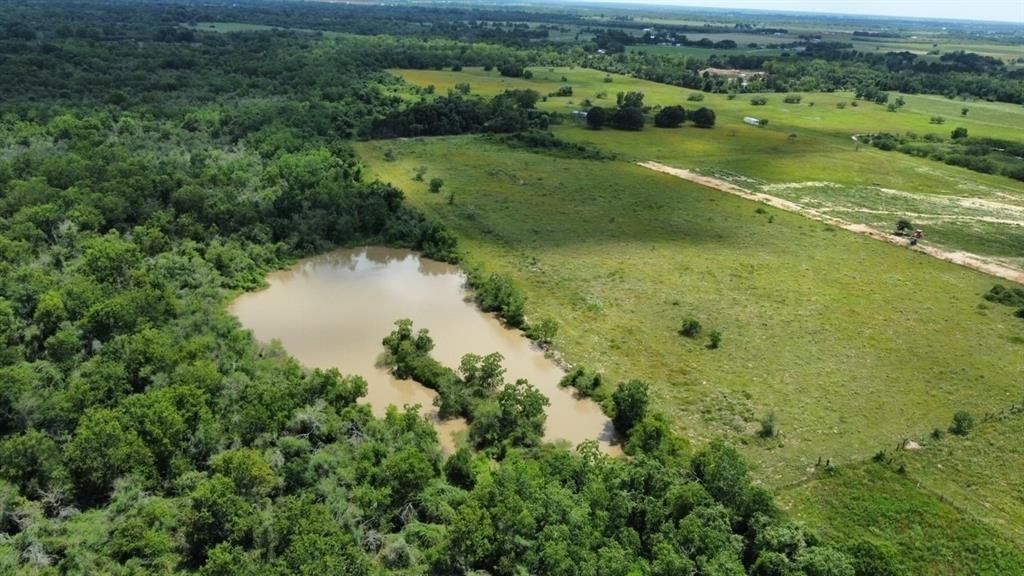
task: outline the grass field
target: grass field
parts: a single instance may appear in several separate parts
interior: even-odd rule
[[[783,448],[750,448],[777,485],[800,478],[819,456],[860,459],[904,436],[922,437],[961,406],[979,413],[1001,408],[1016,400],[1021,392],[1016,376],[1024,366],[1023,328],[1006,307],[979,308],[981,294],[994,283],[987,277],[893,247],[832,230],[819,223],[769,209],[768,215],[754,212],[757,205],[625,163],[566,160],[491,145],[476,137],[367,143],[358,148],[376,174],[406,190],[415,204],[441,217],[463,237],[473,259],[509,272],[523,282],[536,307],[532,313],[565,319],[561,344],[570,361],[599,366],[617,379],[636,375],[659,382],[659,393],[689,430],[702,438],[724,433],[747,439],[758,418],[774,410],[788,433]],[[721,328],[732,344],[713,353],[673,334],[688,313],[702,317],[708,328]],[[416,166],[443,177],[456,202],[449,206],[445,195],[428,195],[423,184],[410,180]],[[396,162],[380,162],[387,147],[396,154]],[[975,394],[978,385],[986,386],[986,396]]]
[[[320,30],[297,28],[290,28],[258,24],[254,24],[233,22],[198,22],[188,27],[199,31],[223,33],[258,32],[275,30],[319,34],[325,37],[332,37],[345,36],[344,33]]]
[[[704,60],[713,55],[748,54],[755,54],[765,56],[776,56],[782,53],[781,49],[759,48],[751,48],[744,46],[730,50],[692,46],[671,46],[649,45],[632,45],[626,47],[627,52],[641,52],[649,54],[658,54],[678,56],[685,56]]]
[[[1024,109],[1010,104],[954,101],[932,95],[906,95],[906,106],[898,112],[889,112],[882,106],[862,102],[852,107],[852,94],[802,94],[801,104],[785,104],[782,94],[767,94],[767,106],[751,106],[749,94],[731,100],[724,94],[705,94],[701,103],[686,100],[694,91],[586,69],[535,68],[532,80],[503,78],[495,71],[468,68],[463,71],[410,70],[396,71],[414,85],[434,85],[440,93],[460,82],[468,82],[475,94],[490,95],[515,87],[530,87],[546,95],[566,84],[573,86],[573,97],[552,97],[538,105],[545,110],[565,112],[580,108],[584,98],[598,105],[614,106],[616,92],[641,90],[650,105],[680,104],[689,109],[705,105],[715,110],[719,122],[714,130],[648,128],[641,132],[593,131],[572,122],[553,128],[560,137],[619,153],[626,160],[652,160],[719,176],[744,186],[801,203],[840,218],[889,230],[902,215],[922,223],[928,241],[949,249],[970,251],[1024,267],[1024,226],[1004,221],[1024,221],[1024,184],[1002,176],[985,175],[933,161],[861,146],[851,138],[854,134],[880,131],[948,134],[954,127],[963,126],[973,135],[1017,139],[1024,130]],[[769,120],[767,127],[752,127],[742,122],[747,115]],[[941,126],[930,123],[932,116],[942,116],[947,122]],[[960,114],[964,106],[970,109],[966,117]]]
[[[360,143],[357,149],[372,173],[403,188],[415,205],[446,222],[458,235],[472,263],[511,274],[528,294],[530,315],[561,319],[556,346],[570,362],[601,368],[615,381],[634,376],[651,380],[658,404],[687,436],[698,442],[722,435],[738,443],[757,466],[757,478],[775,488],[796,487],[787,499],[803,520],[816,525],[861,498],[874,475],[858,476],[863,460],[910,437],[926,444],[930,430],[947,425],[955,409],[967,409],[979,416],[1019,402],[1024,361],[1024,325],[1007,306],[984,305],[980,295],[994,283],[987,276],[769,208],[758,214],[759,205],[618,161],[570,160],[506,148],[478,136]],[[933,506],[916,529],[930,547],[948,519],[962,513],[970,516],[958,547],[991,540],[1000,547],[1012,540],[995,519],[977,520],[986,504],[1004,507],[1016,497],[1018,509],[1003,518],[1004,525],[1019,521],[1019,487],[1008,486],[994,502],[962,499],[957,507],[947,503],[979,482],[1021,477],[1022,461],[1011,452],[1000,467],[978,466],[973,479],[929,473],[927,461],[907,463],[929,490],[913,496]],[[712,351],[675,333],[681,321],[691,315],[725,335],[723,348]],[[833,490],[817,479],[819,457],[851,472],[834,504],[814,504],[818,491]],[[420,165],[445,180],[445,193],[433,195],[411,177]],[[774,412],[783,436],[770,442],[756,438],[759,418]],[[910,487],[895,472],[892,480],[876,480],[898,500]],[[865,513],[842,526],[844,538],[858,535]],[[960,457],[954,448],[925,449],[938,461]],[[953,559],[962,567],[973,558],[966,553]],[[972,440],[946,439],[951,448]],[[389,147],[396,161],[383,161]]]

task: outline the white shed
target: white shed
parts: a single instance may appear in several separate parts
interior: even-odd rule
[[[743,120],[744,122],[750,125],[757,126],[761,125],[760,124],[760,120],[756,118],[747,116]]]

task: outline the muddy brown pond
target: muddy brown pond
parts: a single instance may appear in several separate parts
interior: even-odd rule
[[[260,341],[279,340],[287,351],[307,367],[338,368],[342,373],[362,375],[368,383],[367,401],[379,416],[390,406],[422,405],[422,412],[434,421],[443,445],[450,449],[453,445],[452,434],[465,429],[464,420],[437,421],[433,400],[437,393],[412,381],[394,379],[377,361],[383,351],[382,339],[393,330],[395,319],[413,319],[414,329],[427,328],[436,345],[432,355],[446,366],[457,367],[463,354],[500,352],[508,381],[525,378],[550,399],[545,436],[548,441],[566,440],[575,445],[587,439],[597,439],[605,451],[614,453],[614,428],[594,401],[577,398],[568,390],[557,387],[564,372],[518,330],[509,329],[492,315],[481,312],[468,297],[464,274],[456,267],[424,258],[413,252],[379,247],[339,250],[299,262],[292,268],[269,274],[267,289],[242,295],[229,308]]]

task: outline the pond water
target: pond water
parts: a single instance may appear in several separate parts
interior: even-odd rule
[[[291,268],[268,275],[268,288],[240,296],[229,308],[260,341],[279,340],[288,352],[308,367],[337,368],[344,373],[362,375],[369,385],[366,400],[380,416],[389,405],[421,404],[423,413],[435,422],[443,445],[450,449],[453,445],[452,434],[465,429],[464,420],[438,421],[432,402],[437,393],[414,382],[395,379],[377,362],[383,351],[382,339],[393,330],[395,319],[412,318],[415,329],[427,328],[436,345],[432,355],[445,365],[456,368],[463,354],[501,352],[508,382],[525,377],[550,399],[545,438],[550,441],[565,439],[574,445],[588,439],[598,439],[606,452],[614,452],[614,428],[594,401],[576,398],[570,391],[557,386],[565,372],[519,331],[508,328],[492,315],[483,313],[469,299],[464,274],[457,267],[426,259],[411,251],[378,247],[339,250],[302,261]]]

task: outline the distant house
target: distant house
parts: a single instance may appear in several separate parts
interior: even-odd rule
[[[759,119],[752,117],[747,116],[749,117],[744,117],[743,121],[748,124],[751,125],[755,126],[759,126],[761,122]]]
[[[588,111],[584,110],[573,110],[572,114],[573,120],[586,120]]]

